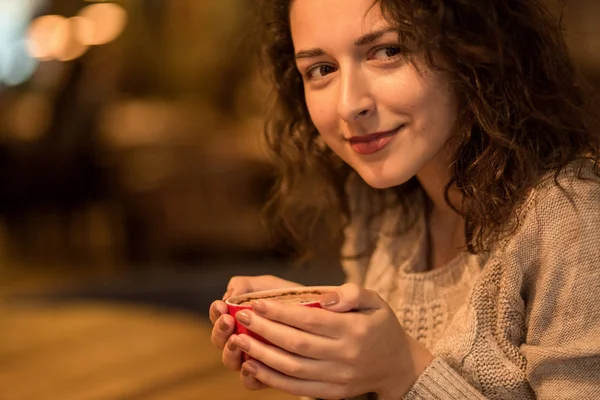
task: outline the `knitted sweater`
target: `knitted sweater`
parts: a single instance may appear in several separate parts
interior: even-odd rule
[[[361,258],[342,261],[348,280],[374,290],[391,306],[405,330],[428,348],[436,358],[406,395],[404,399],[506,399],[600,399],[600,182],[586,166],[582,174],[587,180],[578,179],[575,167],[568,167],[561,174],[556,185],[553,177],[546,178],[533,190],[520,208],[520,223],[517,230],[486,254],[473,255],[465,252],[440,269],[425,271],[426,229],[424,212],[412,230],[400,237],[389,234],[400,220],[402,213],[393,209],[370,223],[358,212],[365,209],[364,196],[357,192],[350,194],[355,201],[352,223],[346,228],[343,254],[361,254],[373,233],[376,245],[373,251]]]

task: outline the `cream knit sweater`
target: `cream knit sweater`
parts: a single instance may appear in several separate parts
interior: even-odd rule
[[[415,228],[401,237],[388,235],[401,217],[399,210],[391,210],[370,225],[356,212],[352,223],[347,227],[343,254],[356,254],[365,249],[370,234],[377,244],[373,253],[360,259],[345,260],[343,264],[348,280],[377,291],[394,310],[404,328],[434,353],[436,358],[406,395],[404,399],[500,399],[504,400],[549,399],[600,399],[600,181],[588,169],[582,172],[589,180],[577,180],[575,167],[568,167],[559,178],[562,189],[556,185],[553,178],[546,179],[531,192],[521,209],[521,222],[517,231],[487,254],[481,255],[462,254],[441,269],[424,271],[426,244],[425,218],[421,217]],[[353,211],[364,210],[364,195],[355,191]]]

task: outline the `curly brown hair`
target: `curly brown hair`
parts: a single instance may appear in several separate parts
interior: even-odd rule
[[[596,175],[600,145],[600,130],[567,49],[560,20],[552,16],[541,0],[374,0],[374,6],[381,6],[382,14],[397,31],[405,54],[420,50],[430,68],[449,73],[461,105],[454,138],[457,144],[456,160],[453,164],[453,179],[446,188],[446,201],[451,187],[458,189],[464,198],[462,205],[451,205],[465,217],[467,246],[472,253],[485,250],[489,244],[513,231],[518,225],[516,214],[519,205],[543,175],[550,172],[558,173],[576,159],[591,158],[596,161]],[[274,107],[265,129],[267,143],[280,172],[279,183],[270,208],[300,245],[312,243],[305,235],[315,230],[301,230],[297,222],[314,227],[327,216],[342,215],[347,223],[351,219],[345,185],[353,171],[319,140],[319,135],[311,120],[304,99],[303,80],[296,68],[289,19],[291,0],[261,0],[260,4],[262,53],[274,86]],[[407,195],[421,189],[414,178],[408,182],[392,189],[399,204],[406,210],[411,209]],[[311,196],[326,199],[326,203],[316,204],[306,199]],[[374,199],[386,191],[372,189]],[[369,211],[374,215],[383,211],[380,207]]]

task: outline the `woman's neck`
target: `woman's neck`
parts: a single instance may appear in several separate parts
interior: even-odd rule
[[[440,268],[456,257],[467,246],[464,231],[464,219],[447,201],[447,197],[456,208],[461,206],[461,195],[456,189],[450,188],[446,197],[446,189],[452,177],[451,164],[447,153],[440,153],[420,171],[417,177],[429,201],[426,215],[428,244],[427,259],[428,269]]]
[[[452,178],[451,162],[451,157],[452,153],[448,147],[445,147],[417,173],[417,178],[420,184],[431,203],[430,211],[435,215],[444,218],[452,218],[457,214],[455,209],[447,203],[446,194],[446,189]],[[451,188],[448,192],[448,198],[454,206],[459,206],[461,198],[460,193],[455,189]]]

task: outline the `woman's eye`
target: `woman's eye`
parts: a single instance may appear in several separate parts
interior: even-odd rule
[[[325,76],[334,72],[337,70],[335,67],[328,65],[318,65],[308,70],[306,74],[309,80],[310,79],[317,79],[325,77]]]
[[[401,51],[400,47],[388,46],[379,49],[374,52],[372,58],[378,60],[387,60],[395,58],[400,55]]]

